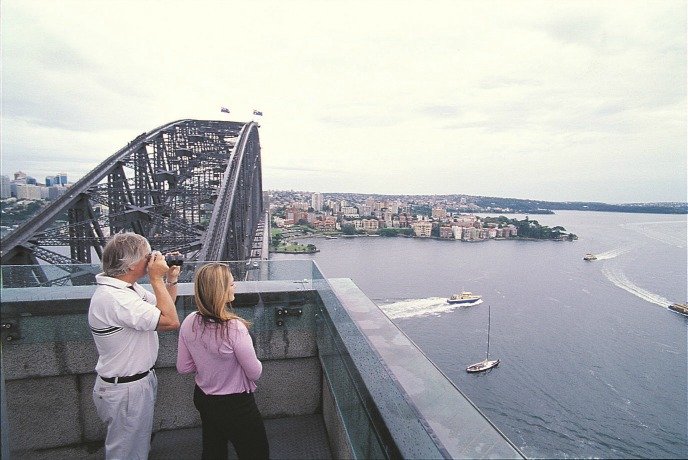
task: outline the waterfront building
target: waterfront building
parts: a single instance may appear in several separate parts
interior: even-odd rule
[[[326,216],[315,221],[313,225],[317,229],[321,231],[335,231],[337,228],[337,219],[332,216]]]
[[[430,237],[432,230],[432,222],[425,220],[420,220],[413,223],[412,227],[417,237]]]
[[[1,175],[0,178],[0,199],[5,199],[11,197],[11,192],[10,181],[9,177],[5,175]]]
[[[450,239],[454,237],[453,228],[449,226],[443,226],[440,226],[440,238]]]
[[[450,228],[452,228],[453,234],[454,239],[459,240],[463,239],[462,238],[463,227],[456,225],[454,225]]]
[[[480,229],[473,227],[463,227],[462,238],[463,240],[470,241],[474,241],[479,239],[480,237]]]
[[[361,223],[362,225],[361,227],[364,231],[369,232],[376,232],[379,228],[379,221],[376,219],[362,219]]]

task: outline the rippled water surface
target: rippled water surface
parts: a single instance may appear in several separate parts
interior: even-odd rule
[[[554,215],[529,216],[548,226],[561,225],[580,236],[576,242],[492,241],[479,243],[395,238],[309,239],[322,251],[312,256],[326,276],[351,278],[384,311],[528,457],[623,457],[688,458],[688,401],[687,340],[688,318],[667,309],[669,304],[687,300],[686,216],[579,212],[561,212]],[[492,313],[490,356],[501,359],[500,366],[483,374],[467,374],[464,367],[485,357],[488,304]],[[466,307],[446,304],[446,297],[464,290],[483,295],[483,303]],[[598,261],[586,262],[581,258],[588,251],[597,255]],[[291,256],[276,255],[280,260]]]

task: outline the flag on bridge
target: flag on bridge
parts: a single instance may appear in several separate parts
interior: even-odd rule
[[[253,115],[262,116],[263,114],[262,112],[254,109],[253,111]]]
[[[221,107],[221,112],[226,113],[230,113],[230,110],[229,109],[225,107]]]

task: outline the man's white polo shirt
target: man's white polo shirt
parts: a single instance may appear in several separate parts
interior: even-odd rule
[[[154,295],[137,284],[132,285],[118,279],[99,274],[96,277],[97,286],[90,303],[88,321],[99,355],[95,370],[101,377],[122,377],[135,375],[147,371],[152,368],[157,358],[159,345],[156,329],[161,313],[155,306],[156,300]]]

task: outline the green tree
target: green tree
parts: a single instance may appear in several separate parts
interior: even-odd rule
[[[357,233],[355,228],[354,225],[350,224],[345,224],[341,227],[343,235],[354,235]]]
[[[383,229],[379,229],[377,233],[381,236],[386,237],[395,237],[399,234],[399,229],[393,228],[381,228]]]

